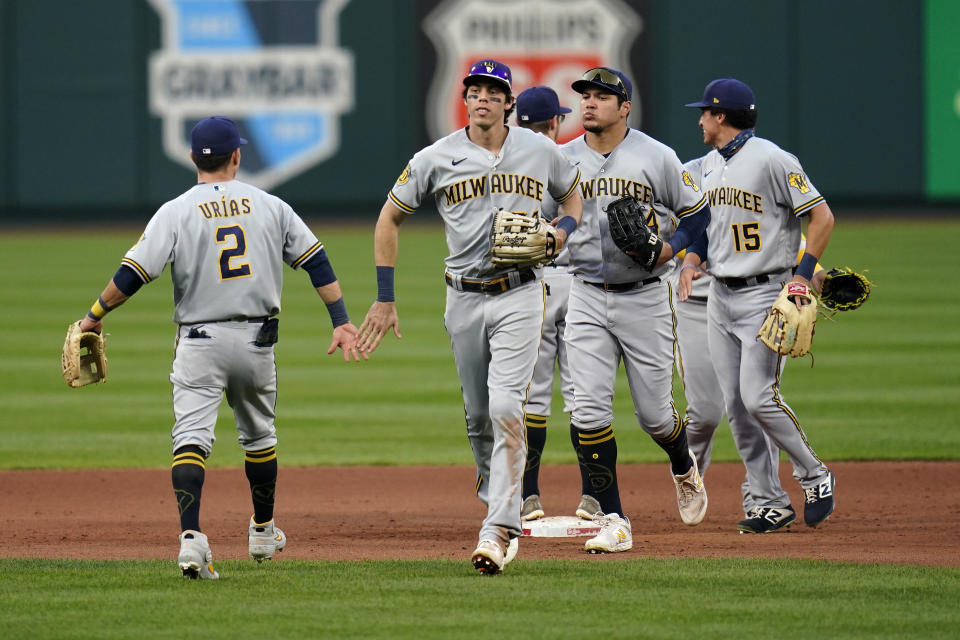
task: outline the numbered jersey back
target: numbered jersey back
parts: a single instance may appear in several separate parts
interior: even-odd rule
[[[159,276],[170,262],[174,288],[175,322],[186,323],[272,315],[280,311],[283,263],[297,268],[322,249],[321,243],[289,205],[278,198],[250,185],[234,180],[227,182],[197,185],[179,197],[163,205],[152,218],[137,244],[127,252],[122,264],[134,269],[145,283]]]

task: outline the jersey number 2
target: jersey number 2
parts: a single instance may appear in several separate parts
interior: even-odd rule
[[[755,222],[750,223],[732,224],[731,227],[735,251],[738,252],[746,251],[750,252],[760,250],[761,246],[761,239],[759,233],[759,223]]]
[[[222,249],[220,253],[219,260],[221,279],[225,280],[240,277],[250,276],[251,270],[248,262],[235,267],[230,266],[231,259],[242,257],[246,251],[246,244],[244,232],[240,226],[219,227],[216,232],[216,242],[220,244],[228,241],[228,237],[232,237],[234,241],[234,246]]]

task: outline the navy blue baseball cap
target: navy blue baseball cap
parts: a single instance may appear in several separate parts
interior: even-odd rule
[[[632,86],[628,78],[620,71],[607,67],[597,67],[584,73],[581,79],[574,82],[571,86],[577,92],[582,93],[591,86],[600,88],[619,96],[626,101],[632,101]]]
[[[469,86],[481,79],[491,79],[497,81],[505,86],[508,92],[512,94],[512,74],[508,66],[501,62],[490,59],[485,59],[472,64],[467,75],[463,80],[464,86]]]
[[[249,142],[240,136],[239,130],[235,122],[228,118],[220,116],[212,116],[199,121],[193,128],[191,132],[191,145],[194,155],[224,155],[229,154],[240,146]]]
[[[539,122],[548,120],[557,115],[571,113],[572,109],[560,106],[558,96],[552,88],[545,86],[534,86],[523,91],[517,96],[516,105],[518,122]]]
[[[755,95],[748,85],[734,78],[721,78],[714,80],[707,85],[700,101],[686,104],[685,107],[706,108],[713,107],[738,111],[742,110],[755,111]]]

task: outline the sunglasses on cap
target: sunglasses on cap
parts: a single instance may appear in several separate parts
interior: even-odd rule
[[[629,100],[627,90],[621,78],[616,74],[606,68],[598,67],[589,70],[583,74],[581,80],[592,83],[599,82],[603,84],[618,88],[622,97]]]

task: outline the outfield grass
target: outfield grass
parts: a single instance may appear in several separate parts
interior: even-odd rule
[[[0,337],[4,374],[0,392],[5,436],[0,440],[0,468],[165,467],[169,464],[169,429],[173,421],[168,376],[173,353],[172,290],[169,271],[108,317],[109,383],[71,391],[60,378],[58,357],[67,323],[82,315],[113,273],[126,249],[138,238],[139,229],[90,233],[12,232],[0,236],[0,269],[4,273],[3,294],[12,320]],[[800,417],[813,445],[826,460],[889,459],[956,459],[960,446],[960,303],[948,284],[957,264],[953,251],[934,251],[919,257],[906,247],[928,246],[931,236],[948,248],[960,243],[960,224],[941,220],[911,226],[839,220],[824,263],[866,268],[877,286],[865,308],[818,324],[814,348],[815,366],[807,359],[791,361],[784,376],[783,394]],[[327,313],[303,273],[288,271],[277,356],[279,371],[278,428],[284,465],[407,464],[473,464],[465,436],[459,386],[443,322],[442,262],[446,249],[439,223],[404,226],[396,285],[403,340],[388,337],[369,363],[349,364],[325,353],[331,333]],[[326,245],[345,292],[348,309],[358,325],[375,295],[371,227],[323,226],[313,225]],[[662,452],[637,427],[622,371],[614,400],[621,462],[662,462]],[[214,466],[240,466],[241,458],[230,414],[224,404],[218,432],[221,442],[208,463]],[[548,463],[574,462],[566,434],[566,419],[556,401],[544,460]],[[728,428],[719,432],[713,460],[737,460]],[[684,407],[678,386],[677,404]]]
[[[13,638],[179,638],[199,636],[213,638],[259,637],[264,638],[487,638],[520,636],[535,638],[712,638],[716,637],[833,638],[953,638],[960,623],[960,570],[948,569],[794,561],[617,559],[609,561],[518,561],[501,577],[479,577],[467,563],[450,561],[328,562],[220,563],[224,578],[214,583],[176,579],[173,563],[22,560],[0,559],[0,603],[6,636]]]

